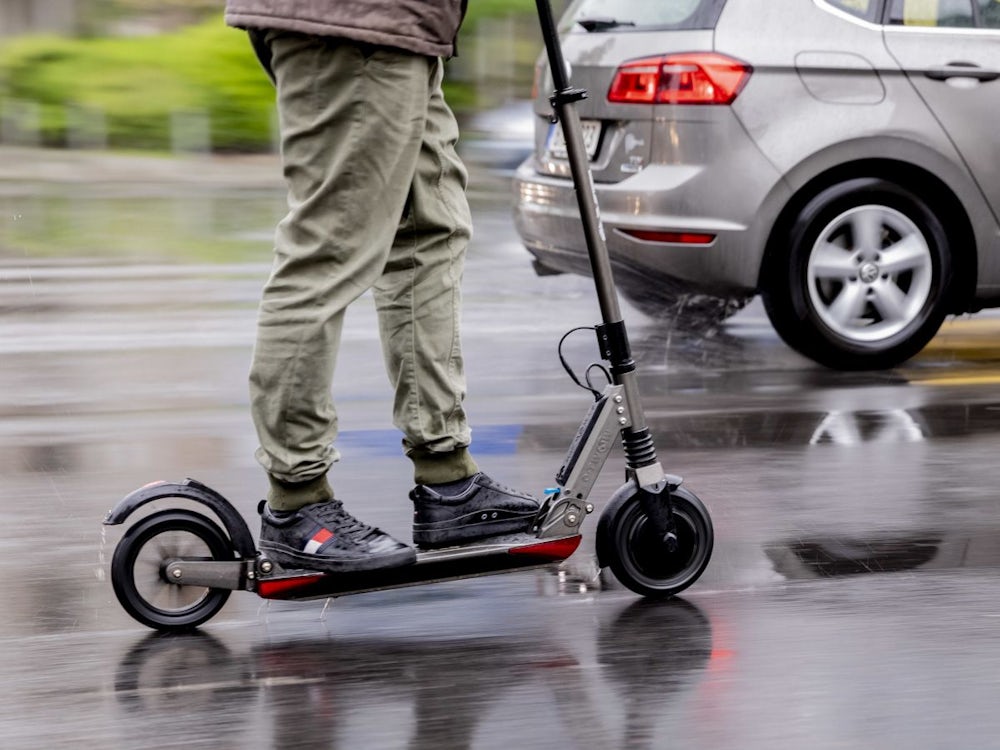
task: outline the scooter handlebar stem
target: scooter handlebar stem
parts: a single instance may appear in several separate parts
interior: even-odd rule
[[[569,83],[566,65],[558,38],[558,34],[550,0],[536,0],[536,4],[542,36],[545,44],[550,65],[553,82],[557,95],[569,88]]]

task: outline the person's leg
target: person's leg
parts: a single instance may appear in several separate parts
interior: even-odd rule
[[[472,229],[471,216],[465,192],[467,173],[454,148],[458,135],[457,124],[440,95],[441,63],[435,65],[426,82],[430,100],[424,134],[406,206],[385,270],[374,288],[387,373],[394,388],[393,420],[402,433],[405,452],[413,461],[417,483],[449,482],[476,473],[476,465],[467,452],[471,436],[463,405],[466,386],[460,340],[461,286],[465,255]]]
[[[271,481],[260,547],[287,558],[286,563],[332,570],[361,569],[384,552],[392,563],[412,560],[412,552],[387,536],[353,521],[335,502],[325,474],[337,457],[333,445],[338,423],[330,390],[346,307],[375,283],[384,269],[406,199],[422,141],[427,102],[426,80],[432,59],[344,41],[268,31],[265,41],[276,86],[281,125],[283,166],[289,189],[289,211],[276,230],[274,267],[263,292],[250,379],[252,413],[260,442],[257,456]],[[332,524],[341,524],[345,533],[326,535]],[[334,565],[331,557],[352,561]]]
[[[471,541],[493,535],[527,530],[538,511],[538,502],[530,496],[498,484],[481,473],[468,450],[471,435],[463,405],[466,387],[460,339],[461,283],[466,249],[471,236],[471,217],[466,195],[467,173],[454,148],[458,138],[458,126],[441,93],[441,66],[439,62],[428,81],[430,92],[426,126],[407,205],[385,271],[375,288],[386,368],[395,390],[394,422],[403,433],[404,449],[413,462],[417,488],[410,494],[415,504],[414,542],[430,547]]]

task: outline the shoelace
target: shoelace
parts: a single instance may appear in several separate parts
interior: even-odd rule
[[[512,487],[500,483],[485,475],[481,477],[486,480],[486,484],[489,488],[494,489],[509,495],[517,497],[521,497],[522,493],[518,490]]]
[[[489,489],[517,498],[523,498],[524,496],[522,492],[512,487],[503,484],[480,472],[474,479],[472,483],[464,492],[468,491],[474,487],[481,489]],[[440,495],[444,498],[451,499],[458,497],[460,495]],[[418,486],[418,495],[419,493],[422,486]]]
[[[328,523],[342,534],[358,541],[365,541],[382,533],[380,530],[361,521],[346,511],[340,501],[335,500],[320,504],[315,512],[318,517]]]

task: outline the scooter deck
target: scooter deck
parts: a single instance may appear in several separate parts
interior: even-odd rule
[[[257,580],[256,591],[261,598],[280,600],[299,600],[334,597],[423,584],[483,576],[549,565],[566,559],[575,552],[582,538],[578,535],[548,539],[541,539],[525,534],[510,538],[490,540],[488,544],[471,545],[424,551],[418,550],[416,564],[375,571],[330,574],[304,570],[279,569],[276,565],[270,574]]]

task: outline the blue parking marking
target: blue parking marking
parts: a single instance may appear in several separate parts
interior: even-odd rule
[[[336,443],[338,450],[351,456],[374,457],[392,457],[402,455],[401,435],[395,428],[384,430],[369,430],[347,431],[340,433]],[[514,455],[517,451],[518,443],[523,430],[523,425],[511,424],[509,425],[491,425],[475,427],[472,433],[472,450],[475,455]]]

